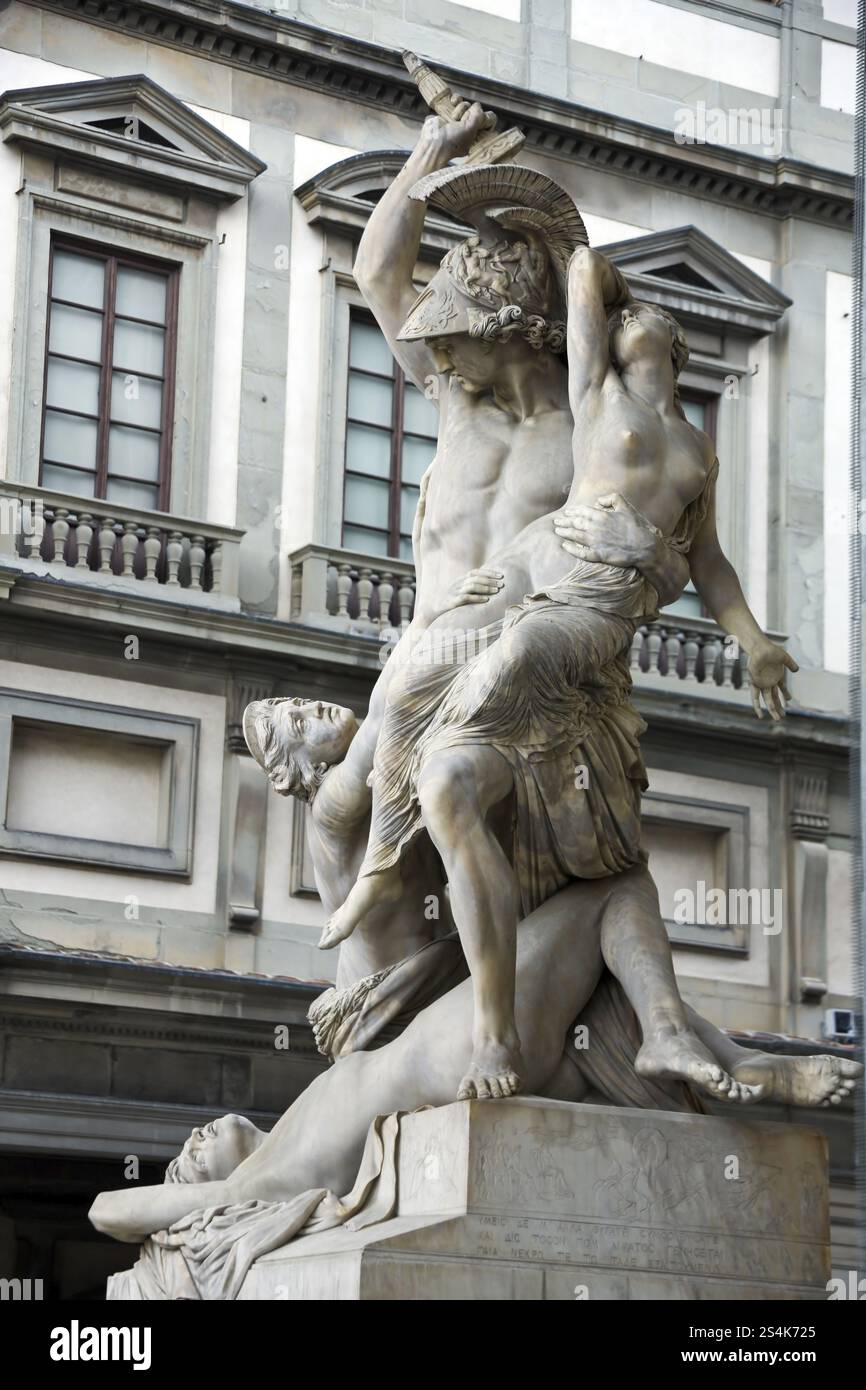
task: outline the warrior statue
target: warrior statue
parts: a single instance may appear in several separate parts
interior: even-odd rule
[[[234,1297],[251,1259],[294,1235],[387,1209],[389,1125],[376,1117],[462,1097],[499,1100],[521,1088],[552,1099],[699,1111],[701,1091],[719,1101],[836,1105],[849,1094],[862,1067],[833,1057],[779,1057],[743,1049],[682,1003],[656,891],[640,848],[641,721],[631,702],[628,653],[636,626],[677,597],[690,577],[712,615],[747,653],[755,713],[782,718],[791,657],[763,634],[718,543],[715,515],[716,460],[710,439],[685,420],[676,389],[688,352],[682,330],[664,309],[635,301],[620,271],[591,249],[572,199],[548,177],[511,163],[520,132],[498,135],[488,113],[457,98],[410,54],[407,62],[434,109],[404,167],[372,212],[358,252],[354,274],[401,368],[439,407],[437,453],[422,482],[413,540],[418,584],[415,616],[379,677],[362,727],[349,710],[294,698],[255,702],[244,715],[247,744],[278,792],[305,801],[316,879],[328,919],[321,945],[341,947],[336,982],[310,1010],[317,1041],[334,1065],[308,1088],[266,1137],[237,1116],[196,1131],[162,1187],[101,1194],[90,1213],[94,1224],[123,1240],[153,1239],[119,1297]],[[413,281],[428,204],[473,228],[419,293]],[[591,1048],[573,1046],[573,1029],[583,1023],[591,1029]],[[440,919],[430,922],[422,909],[432,893],[440,903]],[[381,1046],[386,1026],[399,1034]]]
[[[457,1097],[507,1097],[521,1085],[520,1041],[514,1026],[514,968],[517,923],[568,882],[619,872],[640,860],[640,793],[646,781],[638,741],[643,725],[630,702],[628,655],[636,625],[653,615],[661,598],[648,567],[605,545],[602,518],[612,510],[636,523],[669,555],[681,556],[707,608],[748,653],[755,698],[763,691],[771,715],[782,716],[785,673],[797,665],[758,628],[716,535],[714,495],[717,465],[711,440],[687,421],[677,398],[677,377],[689,354],[682,330],[664,309],[634,302],[624,278],[605,258],[587,249],[582,221],[567,194],[532,171],[503,164],[434,168],[401,193],[400,180],[436,163],[421,143],[422,160],[409,163],[372,216],[359,251],[356,274],[402,366],[419,381],[435,372],[441,411],[439,447],[430,471],[419,536],[420,612],[376,695],[366,736],[375,746],[371,839],[356,884],[328,925],[321,944],[330,947],[349,936],[373,908],[402,894],[401,857],[423,829],[431,837],[445,869],[453,915],[475,986],[475,1047]],[[448,253],[433,280],[411,303],[411,264],[402,285],[394,259],[415,254],[406,207],[430,200],[479,231]],[[471,527],[477,570],[443,594],[458,536]],[[675,1068],[691,1038],[648,1039],[642,1066]],[[546,509],[529,516],[530,477],[549,484]],[[471,107],[453,125],[474,135],[483,115]],[[680,1011],[671,965],[665,999],[667,1013]],[[563,481],[562,426],[570,430],[570,476]],[[474,476],[486,463],[484,505],[475,506]],[[455,615],[452,608],[471,594],[474,607]]]

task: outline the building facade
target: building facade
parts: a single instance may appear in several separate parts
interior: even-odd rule
[[[681,383],[685,411],[718,442],[720,535],[759,621],[784,639],[800,665],[786,722],[755,721],[743,660],[689,592],[634,640],[635,699],[648,723],[646,833],[685,998],[718,1024],[773,1050],[849,1048],[855,994],[848,796],[848,555],[856,527],[849,491],[855,0],[339,0],[180,0],[14,0],[0,6],[0,332],[9,349],[0,362],[0,777],[0,1274],[45,1279],[47,1297],[101,1296],[102,1278],[134,1254],[95,1236],[84,1217],[95,1190],[154,1177],[197,1122],[236,1109],[267,1125],[321,1069],[305,1011],[335,963],[315,949],[321,923],[299,803],[274,796],[244,748],[239,719],[248,700],[278,693],[335,699],[360,714],[415,596],[410,536],[418,483],[434,452],[433,408],[396,367],[351,278],[355,248],[372,208],[416,139],[425,110],[399,56],[408,47],[428,57],[456,88],[528,133],[523,159],[552,176],[575,198],[590,234],[642,294],[668,307],[685,325],[692,353]],[[852,1115],[818,1113],[831,1141],[837,1265],[852,1268]],[[428,216],[416,275],[421,285],[462,232],[446,217]],[[726,910],[705,910],[715,888]]]

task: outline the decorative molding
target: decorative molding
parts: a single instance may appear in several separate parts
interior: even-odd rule
[[[293,807],[289,890],[291,895],[310,898],[319,899],[307,835],[307,818],[309,814],[308,804],[295,799]]]
[[[111,1154],[124,1155],[133,1152],[143,1159],[166,1159],[176,1153],[194,1127],[212,1118],[217,1105],[196,1107],[168,1102],[146,1102],[102,1096],[92,1097],[34,1091],[3,1089],[0,1093],[0,1139],[4,1152],[30,1154],[34,1152],[105,1156]],[[268,1126],[275,1112],[245,1106],[247,1117]]]
[[[248,1021],[244,1031],[240,1032],[235,1019],[227,1019],[225,1029],[219,1031],[200,1025],[200,1015],[188,1015],[184,1027],[170,1027],[158,1019],[149,1026],[129,1021],[140,1013],[134,1008],[127,1008],[127,1018],[117,1022],[116,1009],[110,1016],[100,1015],[84,1019],[80,1017],[80,1004],[75,1004],[75,1017],[70,1012],[62,1017],[37,1017],[12,1013],[0,1015],[0,1033],[59,1034],[86,1038],[98,1041],[125,1039],[163,1044],[201,1047],[209,1052],[215,1048],[240,1048],[245,1052],[259,1052],[269,1055],[274,1053],[274,1021]],[[289,1022],[287,1046],[281,1051],[306,1056],[319,1056],[309,1025]]]
[[[723,889],[730,900],[731,891],[750,887],[751,811],[747,804],[728,804],[707,799],[649,791],[642,798],[642,824],[648,827],[654,825],[670,829],[674,826],[710,833],[725,843],[725,881],[708,886]],[[681,923],[666,918],[665,924],[673,946],[743,957],[750,955],[749,924],[740,922],[733,924]]]
[[[31,192],[32,206],[50,213],[60,213],[84,222],[89,233],[93,232],[95,223],[114,232],[123,232],[155,239],[164,245],[168,241],[195,251],[200,251],[212,245],[215,238],[188,232],[174,226],[168,228],[163,225],[116,213],[101,207],[96,215],[92,206],[83,204],[66,197],[60,197],[40,192]]]
[[[0,133],[5,142],[78,162],[136,182],[193,192],[212,200],[231,201],[243,196],[250,182],[268,167],[143,74],[133,76],[6,91],[0,99]],[[124,133],[93,123],[107,121],[122,123]]]
[[[773,332],[792,299],[746,266],[716,241],[691,224],[604,245],[604,252],[626,275],[632,288],[639,297],[644,295],[661,303],[677,316],[709,326],[716,324],[725,329],[739,329],[749,336],[762,337]],[[681,270],[681,275],[664,274],[674,269]]]
[[[271,697],[274,689],[274,681],[266,675],[253,672],[242,672],[234,670],[231,674],[228,686],[227,705],[226,746],[230,751],[246,756],[250,756],[243,734],[242,722],[245,709],[251,702]]]
[[[0,855],[94,865],[120,871],[187,878],[192,874],[194,816],[200,720],[193,718],[11,689],[0,689],[0,806],[5,807],[0,825]],[[14,752],[14,731],[17,720],[26,726],[58,727],[102,733],[107,747],[113,739],[135,741],[163,754],[159,793],[160,823],[164,822],[163,843],[149,844],[115,842],[67,832],[61,833],[7,826],[8,794],[12,775]],[[66,788],[64,793],[74,799],[74,789]]]
[[[33,638],[35,623],[57,651],[73,650],[77,658],[85,641],[88,651],[100,657],[110,650],[117,631],[147,633],[152,644],[161,644],[161,659],[169,664],[176,649],[188,654],[192,641],[197,659],[220,674],[222,660],[272,663],[279,690],[289,681],[315,698],[333,695],[333,678],[343,681],[346,702],[364,701],[381,671],[381,642],[378,635],[347,633],[264,616],[225,612],[180,602],[157,603],[137,595],[123,595],[71,583],[58,586],[0,565],[0,587],[5,579],[15,580],[4,609],[6,638],[21,643]],[[847,758],[851,746],[850,721],[845,715],[820,713],[793,707],[787,719],[771,726],[756,720],[750,702],[735,706],[696,683],[666,682],[664,691],[638,685],[633,694],[640,713],[649,720],[654,732],[671,729],[679,741],[684,736],[700,739],[709,735],[738,752],[745,748],[762,760],[773,760],[789,752]]]
[[[789,158],[775,160],[719,146],[677,146],[672,132],[553,97],[543,96],[491,79],[437,64],[448,84],[497,111],[505,124],[517,124],[527,133],[527,147],[583,165],[591,165],[775,218],[797,217],[847,229],[853,225],[854,177]],[[187,0],[180,15],[176,6],[144,0],[122,5],[115,0],[26,0],[37,8],[77,16],[84,22],[183,51],[253,73],[422,120],[428,109],[405,71],[399,51],[324,29],[287,16],[277,16],[226,0]]]
[[[828,802],[828,778],[825,773],[799,773],[795,779],[794,799],[790,814],[790,830],[795,839],[823,843],[828,838],[830,824]]]

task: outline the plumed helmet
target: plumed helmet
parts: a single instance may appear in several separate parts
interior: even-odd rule
[[[501,164],[452,166],[421,179],[410,191],[410,198],[429,202],[451,216],[475,225],[478,231],[448,252],[435,275],[415,301],[398,335],[402,341],[464,333],[485,339],[506,338],[519,331],[534,346],[560,352],[565,343],[565,291],[568,263],[575,247],[588,241],[580,214],[568,194],[547,176],[519,165]]]

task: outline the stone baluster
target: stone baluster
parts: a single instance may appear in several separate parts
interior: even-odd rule
[[[123,523],[123,532],[121,540],[122,554],[122,578],[134,578],[134,564],[138,549],[139,541],[138,528],[135,522],[128,521]]]
[[[383,628],[390,625],[390,613],[395,584],[395,576],[390,573],[383,572],[380,578],[379,589],[379,627]]]
[[[116,539],[115,527],[116,523],[114,517],[103,517],[99,523],[98,543],[100,558],[100,573],[113,573],[112,564]]]
[[[638,627],[635,632],[631,643],[630,664],[632,669],[639,670],[641,665],[641,656],[643,648],[645,633],[645,628]]]
[[[651,624],[647,633],[646,643],[648,654],[648,662],[647,671],[653,673],[658,673],[659,655],[662,643],[661,633],[657,624]]]
[[[748,665],[748,655],[740,648],[733,664],[732,678],[732,682],[736,687],[737,681],[737,672],[739,672],[739,687],[747,690],[751,690],[751,678]]]
[[[347,563],[340,563],[337,567],[337,616],[343,618],[348,617],[348,606],[352,585],[352,566]]]
[[[201,577],[206,554],[204,537],[200,535],[193,535],[190,539],[189,561],[190,565],[190,589],[198,591],[202,590]]]
[[[703,669],[704,684],[717,684],[716,673],[716,667],[721,648],[717,634],[711,633],[706,636],[702,649]]]
[[[69,511],[65,508],[59,507],[54,510],[53,525],[53,562],[58,563],[65,563],[65,549],[70,530],[69,517]]]
[[[414,610],[415,600],[415,591],[412,578],[407,576],[400,585],[398,592],[398,600],[401,631],[409,626]]]
[[[362,567],[359,572],[358,586],[359,610],[359,618],[364,621],[370,622],[370,603],[373,591],[372,570],[368,567]]]
[[[678,679],[678,666],[680,650],[680,639],[678,631],[668,628],[665,645],[667,664],[666,676]]]
[[[684,657],[684,679],[691,681],[696,679],[695,670],[700,648],[700,634],[694,631],[685,631],[683,649]]]
[[[27,512],[27,523],[24,528],[27,539],[27,550],[30,560],[40,560],[45,527],[45,516],[43,507],[38,502],[25,500],[21,508]]]
[[[218,540],[213,545],[210,556],[211,560],[211,593],[220,593],[222,586],[222,569],[223,553],[222,542]]]
[[[725,637],[722,641],[721,682],[722,686],[732,686],[734,669],[738,659],[738,643],[732,637]]]
[[[93,517],[90,513],[80,513],[76,530],[77,562],[75,568],[79,570],[89,570],[89,552],[94,532]]]
[[[145,571],[144,582],[158,583],[156,571],[162,547],[162,537],[160,529],[154,526],[147,527],[144,544]]]
[[[178,573],[183,555],[183,534],[179,531],[171,531],[168,536],[166,546],[166,558],[167,570],[166,587],[180,587]]]

